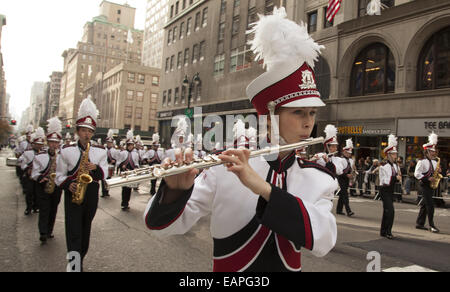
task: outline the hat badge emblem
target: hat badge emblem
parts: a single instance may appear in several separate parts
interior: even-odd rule
[[[88,118],[84,121],[88,124],[92,124],[92,119],[90,118]]]
[[[316,83],[315,83],[312,71],[306,70],[302,72],[302,83],[303,84],[299,85],[301,89],[305,90],[308,89],[317,89]]]

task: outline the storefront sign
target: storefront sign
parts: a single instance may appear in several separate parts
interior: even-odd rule
[[[345,126],[341,127],[338,127],[338,131],[340,135],[388,135],[392,133],[392,129],[380,129],[370,128],[363,126]]]
[[[416,119],[400,119],[398,123],[398,135],[404,137],[423,137],[427,136],[432,132],[434,132],[441,137],[450,137],[450,117],[446,118],[438,118]]]

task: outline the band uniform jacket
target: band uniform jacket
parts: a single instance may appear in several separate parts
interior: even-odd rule
[[[149,202],[144,215],[145,224],[154,234],[161,237],[184,234],[201,218],[207,215],[211,215],[210,231],[214,241],[214,251],[213,268],[214,272],[257,271],[301,271],[301,247],[311,250],[315,256],[324,256],[335,246],[337,231],[335,216],[331,213],[333,193],[337,188],[337,183],[332,173],[318,164],[298,159],[292,154],[281,162],[277,161],[268,162],[262,158],[254,158],[249,161],[252,168],[272,185],[271,197],[269,202],[252,192],[242,184],[236,175],[230,172],[223,166],[214,167],[204,171],[196,178],[193,188],[175,203],[161,206],[160,202],[164,194],[165,182],[163,181],[157,194]]]
[[[118,156],[117,165],[121,172],[122,171],[128,171],[133,170],[137,168],[139,168],[139,156],[138,152],[134,150],[130,152],[126,150],[124,150],[120,152]],[[126,187],[133,188],[137,188],[139,185],[139,183],[135,183],[137,184],[132,184]],[[123,170],[122,166],[125,166],[126,170]]]
[[[388,186],[392,187],[395,183],[397,181],[397,177],[400,173],[400,170],[397,164],[392,164],[388,162],[383,166],[381,166],[379,170],[379,174],[380,186],[388,187]]]
[[[317,154],[320,158],[315,162],[320,165],[327,168],[332,171],[335,175],[339,176],[343,174],[343,171],[344,161],[342,161],[342,158],[334,156],[330,157],[329,156],[329,161],[327,164],[323,158],[323,156],[329,155],[326,153],[321,153]]]
[[[37,153],[35,150],[31,149],[32,150],[28,150],[24,151],[21,157],[21,168],[23,171],[27,171],[28,169],[32,169],[33,163],[34,158]]]
[[[426,159],[422,159],[417,163],[414,175],[416,179],[420,180],[422,184],[427,186],[430,187],[430,183],[428,179],[433,176],[437,166],[437,161],[433,160]]]
[[[33,162],[33,166],[31,176],[32,179],[38,182],[39,182],[44,178],[49,175],[49,172],[51,168],[50,161],[51,161],[51,157],[48,151],[42,151],[36,155]],[[55,151],[56,159],[58,156],[58,151]]]
[[[56,177],[55,181],[57,185],[63,189],[67,189],[71,183],[76,181],[79,168],[82,156],[82,150],[79,142],[66,146],[64,146],[57,160],[57,164]],[[91,143],[89,154],[89,161],[97,166],[97,170],[89,172],[95,182],[98,182],[106,178],[108,172],[107,153],[103,146],[96,146]]]

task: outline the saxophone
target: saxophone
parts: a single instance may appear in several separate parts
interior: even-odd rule
[[[46,183],[45,188],[44,190],[46,194],[50,194],[54,193],[55,189],[55,184],[56,172],[55,174],[56,168],[56,152],[55,155],[52,157],[51,157],[49,174],[48,178],[50,180]]]
[[[443,177],[440,173],[440,159],[438,156],[437,161],[436,169],[433,175],[434,181],[430,183],[430,187],[434,190],[437,190],[439,186],[440,181]]]
[[[87,167],[89,161],[89,157],[90,143],[88,143],[86,149],[82,155],[82,156],[76,182],[77,186],[76,192],[72,194],[72,203],[79,205],[83,203],[86,191],[88,186],[93,180],[91,176],[89,175],[89,171]]]

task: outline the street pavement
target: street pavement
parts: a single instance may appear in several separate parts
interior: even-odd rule
[[[304,272],[364,272],[368,270],[378,270],[376,263],[380,263],[379,271],[450,271],[450,209],[437,208],[435,216],[436,225],[442,232],[437,234],[415,229],[415,221],[419,209],[415,204],[395,203],[396,214],[393,231],[396,240],[388,240],[379,236],[382,211],[382,203],[368,198],[355,197],[350,200],[351,207],[356,214],[353,218],[337,215],[338,231],[338,240],[335,248],[325,258],[316,258],[307,251],[302,251],[302,266]],[[121,189],[111,190],[111,198],[99,198],[99,206],[93,225],[89,252],[84,262],[85,272],[212,272],[212,241],[209,230],[210,217],[202,218],[187,235],[160,239],[150,234],[143,221],[143,213],[149,199],[149,183],[140,186],[139,192],[133,192],[129,212],[123,212],[120,207],[121,197]],[[46,245],[40,245],[37,225],[38,214],[24,216],[25,202],[22,190],[13,168],[6,166],[6,157],[12,154],[8,151],[1,151],[0,156],[0,179],[1,183],[0,206],[0,271],[27,271],[64,272],[67,266],[64,224],[64,197],[60,203],[54,231],[55,238],[48,241]],[[415,201],[407,197],[406,201]]]

